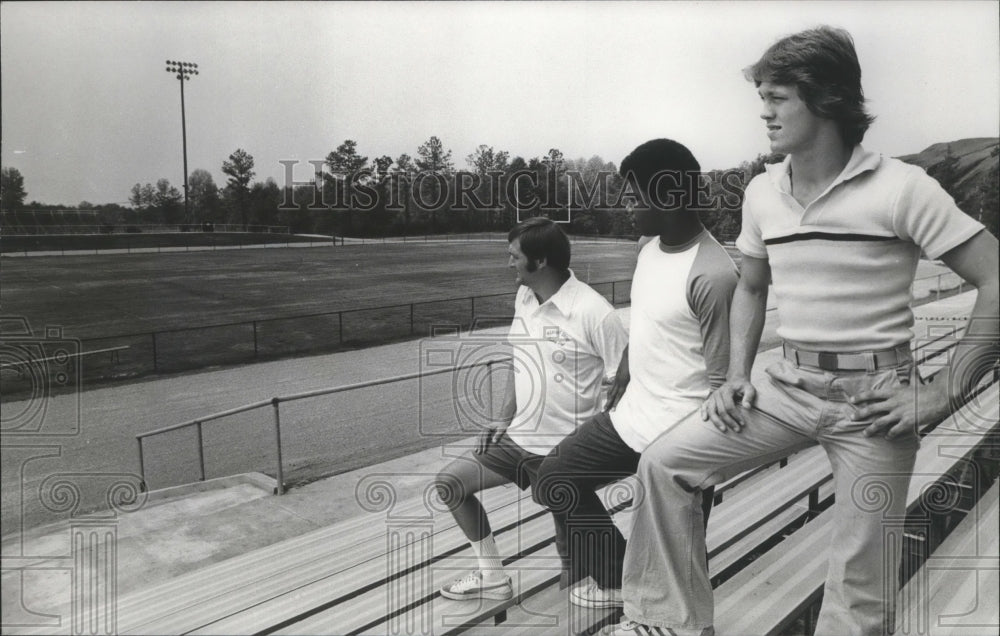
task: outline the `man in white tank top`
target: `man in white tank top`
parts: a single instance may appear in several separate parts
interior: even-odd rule
[[[570,602],[583,607],[602,608],[621,606],[621,588],[625,541],[594,490],[635,473],[641,453],[658,435],[692,412],[724,381],[729,349],[728,326],[730,300],[737,281],[736,267],[726,252],[704,227],[695,211],[686,207],[693,199],[700,166],[688,149],[673,140],[657,139],[638,146],[622,163],[621,171],[640,200],[633,209],[637,228],[642,235],[657,237],[641,246],[632,284],[629,342],[604,412],[595,416],[557,446],[543,461],[532,491],[536,501],[549,508],[569,539],[569,582],[583,581],[570,590]],[[707,512],[713,494],[706,490],[703,501]]]

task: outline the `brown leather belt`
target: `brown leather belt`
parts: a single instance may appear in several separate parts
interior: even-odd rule
[[[826,371],[875,371],[880,369],[893,368],[912,360],[908,345],[901,345],[893,349],[874,351],[847,353],[819,352],[798,349],[783,342],[783,352],[786,359],[799,366],[807,366]]]

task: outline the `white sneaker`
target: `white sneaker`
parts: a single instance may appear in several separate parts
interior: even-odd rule
[[[503,576],[498,582],[484,582],[481,571],[475,570],[469,574],[443,586],[440,592],[443,597],[455,600],[478,599],[504,600],[511,599],[513,595],[511,580],[509,576]]]
[[[594,609],[609,609],[620,608],[624,606],[620,589],[603,589],[594,581],[588,579],[587,583],[573,587],[570,592],[570,602],[577,606]]]
[[[676,632],[669,628],[643,625],[632,620],[626,618],[619,624],[601,631],[600,634],[610,636],[678,636]],[[714,628],[709,627],[701,630],[701,636],[715,636]]]
[[[653,627],[640,624],[632,620],[624,619],[621,623],[601,633],[610,636],[676,636],[675,632],[667,628]]]

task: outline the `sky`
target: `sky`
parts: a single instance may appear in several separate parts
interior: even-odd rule
[[[440,138],[458,168],[480,143],[529,159],[557,148],[568,158],[599,156],[617,164],[632,148],[653,137],[671,137],[690,147],[705,169],[729,168],[768,150],[758,96],[741,71],[779,37],[824,23],[845,28],[854,36],[870,110],[878,117],[865,139],[866,148],[894,156],[918,152],[933,143],[1000,134],[1000,2],[914,1],[899,2],[446,2],[287,2],[3,2],[0,6],[0,88],[2,92],[2,166],[17,168],[24,177],[28,201],[66,205],[127,202],[131,185],[166,178],[179,189],[183,184],[180,82],[165,70],[165,60],[196,62],[201,72],[184,85],[189,170],[207,169],[220,187],[226,183],[220,165],[239,147],[255,158],[256,180],[286,181],[282,161],[301,161],[293,175],[302,182],[311,178],[310,160],[321,160],[346,139],[357,140],[359,153],[369,156],[411,154],[432,135]]]

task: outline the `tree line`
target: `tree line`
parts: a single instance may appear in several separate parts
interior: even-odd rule
[[[80,204],[79,209],[95,210],[102,224],[125,225],[176,225],[194,229],[205,223],[235,225],[248,230],[258,226],[285,226],[293,233],[370,237],[509,230],[519,218],[541,214],[566,222],[569,233],[585,235],[634,236],[633,217],[619,204],[628,187],[615,165],[597,155],[569,160],[555,147],[542,156],[526,159],[484,144],[464,158],[465,167],[457,168],[451,152],[438,137],[432,136],[413,153],[370,158],[360,153],[357,140],[347,139],[321,160],[282,161],[285,175],[281,185],[271,178],[255,182],[255,159],[243,149],[237,149],[220,165],[227,182],[219,187],[208,170],[196,169],[189,175],[187,211],[182,193],[166,179],[132,186],[128,196],[129,206]],[[689,193],[710,232],[724,240],[733,240],[741,226],[742,186],[782,156],[762,154],[729,170],[706,171],[698,193]],[[988,175],[970,192],[959,189],[958,159],[948,153],[945,160],[927,169],[968,213],[980,219],[996,234],[997,175]],[[3,168],[3,210],[55,208],[34,202],[25,206],[24,179],[15,168]]]

